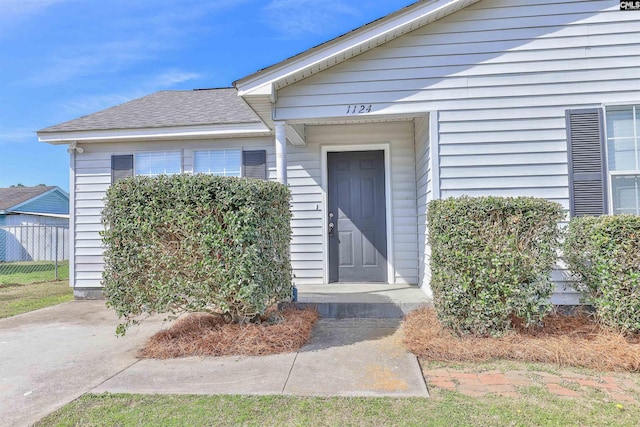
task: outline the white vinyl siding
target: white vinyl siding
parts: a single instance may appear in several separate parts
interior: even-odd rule
[[[640,15],[619,10],[619,1],[607,0],[549,2],[545,0],[533,0],[525,3],[515,0],[484,0],[393,41],[279,90],[274,120],[302,120],[345,117],[349,105],[372,105],[370,117],[404,115],[420,116],[429,111],[438,111],[437,140],[430,143],[438,147],[439,170],[435,171],[440,197],[497,195],[542,197],[559,203],[569,210],[569,199],[565,110],[596,107],[604,104],[637,104],[640,67]],[[576,292],[561,287],[553,302],[577,302]],[[562,286],[566,273],[559,269],[553,277]]]
[[[616,103],[638,99],[637,76],[640,72],[640,15],[621,11],[617,1],[579,1],[553,2],[534,0],[525,4],[514,0],[484,0],[384,45],[278,91],[275,120],[345,116],[349,104],[372,104],[372,115],[399,114],[423,114],[428,111],[439,110],[440,185],[441,197],[468,195],[540,196],[558,202],[568,209],[569,202],[565,118],[565,109],[600,105],[604,102]]]
[[[181,152],[155,152],[135,153],[135,175],[155,176],[163,174],[168,175],[181,173]]]
[[[38,226],[47,226],[68,227],[69,223],[69,218],[62,218],[47,216],[43,216],[35,214],[13,214],[4,216],[5,221],[0,226],[27,226],[31,225]]]
[[[220,176],[231,176],[240,177],[242,168],[242,151],[236,149],[232,150],[220,150],[194,151],[194,173],[207,173]]]
[[[610,184],[612,214],[633,214],[640,215],[640,105],[627,105],[606,107],[607,155]]]
[[[324,283],[323,268],[326,255],[323,250],[323,228],[326,224],[323,201],[321,146],[389,143],[391,155],[391,177],[385,177],[391,180],[392,194],[386,196],[391,198],[392,208],[393,240],[392,244],[395,263],[395,283],[418,284],[418,241],[417,232],[415,159],[413,122],[406,122],[348,125],[329,125],[307,126],[307,147],[287,146],[288,183],[292,193],[292,236],[291,253],[294,282],[299,285]]]
[[[162,152],[181,152],[181,167],[184,172],[193,172],[193,163],[194,151],[201,151],[223,149],[264,149],[267,153],[267,169],[270,176],[275,180],[275,152],[272,138],[242,138],[234,139],[152,142],[82,144],[83,153],[76,153],[74,166],[75,178],[75,198],[73,206],[75,217],[75,231],[74,235],[75,251],[71,264],[76,273],[73,285],[78,288],[93,288],[101,286],[103,266],[103,252],[102,241],[99,233],[103,228],[101,222],[101,215],[104,205],[103,200],[111,183],[111,156],[143,153]]]

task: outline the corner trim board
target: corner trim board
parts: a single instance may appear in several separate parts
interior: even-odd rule
[[[439,133],[439,111],[431,111],[429,114],[429,135],[430,157],[430,166],[432,177],[431,181],[432,183],[432,199],[437,200],[441,198],[440,183]]]

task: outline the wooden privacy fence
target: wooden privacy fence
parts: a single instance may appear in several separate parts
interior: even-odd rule
[[[29,225],[22,225],[20,226],[0,226],[0,262],[18,262],[41,261],[50,261],[57,262],[69,259],[69,227],[59,226]]]

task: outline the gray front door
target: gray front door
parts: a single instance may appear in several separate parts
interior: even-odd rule
[[[387,249],[384,151],[356,151],[352,152],[328,152],[328,215],[327,222],[329,229],[329,282],[387,282]]]

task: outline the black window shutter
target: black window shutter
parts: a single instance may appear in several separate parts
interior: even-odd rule
[[[124,178],[133,176],[133,155],[113,155],[111,159],[112,184]]]
[[[251,151],[243,151],[243,161],[242,176],[248,178],[265,179],[267,178],[266,171],[266,150],[253,150]]]
[[[602,215],[607,213],[606,165],[602,109],[595,108],[591,109],[566,110],[570,200],[570,210],[571,216],[591,215],[595,216]]]

